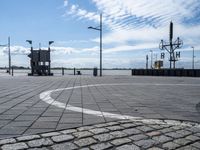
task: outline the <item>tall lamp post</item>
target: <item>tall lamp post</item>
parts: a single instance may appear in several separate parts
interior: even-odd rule
[[[4,47],[8,46],[8,72],[10,75],[11,69],[11,59],[10,46],[10,37],[8,37],[8,44],[2,45],[0,45],[1,48],[1,46]]]
[[[51,59],[50,54],[51,48],[50,50],[50,45],[54,43],[54,41],[49,41],[49,45],[48,49],[49,53],[49,67],[48,70],[50,76],[51,74]]]
[[[92,26],[88,27],[88,29],[92,29],[95,30],[100,31],[100,76],[102,76],[102,14],[100,14],[100,26],[98,27],[90,27]]]
[[[194,57],[195,59],[194,52],[194,47],[193,46],[190,48],[193,48],[193,52],[192,63],[192,69],[194,69]]]

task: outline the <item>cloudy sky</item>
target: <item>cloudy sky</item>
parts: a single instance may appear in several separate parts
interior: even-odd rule
[[[99,66],[99,32],[94,30],[88,30],[87,27],[90,26],[99,27],[99,14],[103,13],[103,68],[110,68],[122,67],[131,68],[145,68],[146,55],[150,55],[150,50],[153,50],[153,60],[159,60],[161,51],[159,47],[160,40],[163,39],[167,42],[169,38],[169,24],[172,20],[174,24],[174,41],[178,36],[182,39],[184,44],[182,48],[177,50],[181,52],[181,58],[177,63],[177,67],[192,68],[192,45],[195,50],[195,67],[200,68],[200,0],[150,0],[71,0],[1,0],[0,5],[0,16],[1,20],[0,27],[0,45],[6,44],[8,35],[11,37],[11,43],[12,65],[29,66],[29,59],[27,55],[30,51],[30,46],[24,41],[29,40],[33,40],[34,49],[38,49],[40,42],[43,49],[47,49],[49,40],[54,40],[55,42],[52,46],[52,66],[69,67],[92,67]],[[7,47],[0,47],[0,66],[7,66],[8,62],[7,57]],[[166,56],[164,60],[165,67],[169,67],[169,56],[166,51]]]

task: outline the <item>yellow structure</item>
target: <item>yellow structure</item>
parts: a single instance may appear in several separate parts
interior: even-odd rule
[[[154,65],[155,67],[155,69],[161,69],[162,66],[163,68],[163,61],[161,60],[157,60],[159,61],[155,61]]]

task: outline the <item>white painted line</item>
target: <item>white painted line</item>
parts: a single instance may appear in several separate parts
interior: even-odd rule
[[[175,86],[173,85],[180,86],[200,86],[199,84],[159,84],[141,83],[135,83],[131,84],[127,83],[121,83],[117,84],[100,84],[86,85],[73,87],[63,88],[52,90],[46,91],[40,94],[40,99],[46,103],[60,108],[68,110],[82,113],[96,116],[109,118],[120,119],[130,119],[136,121],[142,121],[145,123],[155,123],[164,124],[179,125],[190,126],[188,122],[187,123],[183,123],[174,121],[168,121],[170,120],[165,121],[154,119],[142,119],[142,117],[137,117],[125,115],[109,113],[107,112],[96,111],[94,110],[84,108],[72,106],[73,105],[67,105],[61,102],[57,101],[56,101],[51,97],[51,93],[66,90],[68,90],[82,88],[90,87],[105,86],[117,86],[132,85],[130,86],[137,85],[147,85],[164,86]]]
[[[66,108],[66,104],[56,101],[50,96],[52,92],[55,92],[64,90],[68,90],[80,88],[90,87],[110,85],[130,85],[128,84],[96,84],[94,85],[90,85],[80,86],[65,88],[57,89],[44,92],[40,94],[40,99],[47,103],[48,104],[64,109],[68,110],[82,113],[96,116],[103,117],[103,116],[108,118],[123,119],[139,119],[142,117],[136,117],[124,115],[119,114],[115,114],[106,112],[97,111],[84,108],[76,107],[68,104]]]

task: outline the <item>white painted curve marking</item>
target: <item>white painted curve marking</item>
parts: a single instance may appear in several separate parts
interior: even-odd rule
[[[144,86],[153,85],[160,85],[175,86],[173,85],[180,86],[200,86],[200,84],[159,84],[141,83],[134,83],[130,84],[126,83],[121,83],[119,84],[100,84],[86,85],[73,87],[63,88],[52,90],[47,91],[43,92],[39,95],[41,100],[48,104],[64,109],[68,110],[82,113],[96,116],[103,117],[118,119],[128,119],[141,121],[148,123],[156,122],[162,124],[168,124],[177,125],[177,123],[177,121],[175,124],[173,120],[170,124],[170,122],[164,122],[159,120],[153,119],[142,119],[142,117],[138,117],[130,116],[126,115],[116,114],[105,112],[97,111],[89,109],[78,107],[73,106],[68,104],[67,107],[64,103],[56,101],[50,96],[52,94],[50,93],[66,90],[68,90],[82,88],[90,87],[105,86],[114,86],[133,85],[146,85]],[[185,125],[189,126],[188,125],[187,123],[178,123],[179,124]]]
[[[63,88],[52,90],[47,91],[40,94],[40,99],[47,103],[48,104],[61,108],[68,110],[82,113],[83,112],[85,114],[93,115],[101,117],[105,117],[119,119],[139,119],[142,117],[135,117],[126,115],[116,114],[105,112],[97,111],[84,108],[76,107],[68,104],[66,108],[66,104],[56,101],[50,96],[52,92],[56,92],[59,91],[75,89],[89,87],[103,86],[108,85],[131,85],[129,84],[95,84],[93,85],[89,85],[79,86],[73,87]]]

